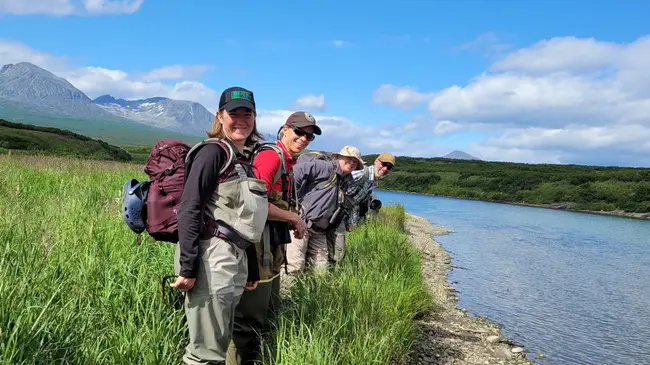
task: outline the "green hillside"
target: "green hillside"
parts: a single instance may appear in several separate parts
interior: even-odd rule
[[[633,213],[650,213],[650,168],[634,168],[547,164],[530,164],[427,158],[396,157],[396,171],[381,181],[380,188],[384,189],[490,201],[532,204],[567,209],[598,211],[621,211]],[[378,155],[366,155],[363,160],[371,163]]]
[[[128,152],[132,157],[131,162],[135,164],[145,164],[152,149],[153,145],[124,145],[120,147]]]
[[[106,120],[102,119],[87,119],[49,115],[22,109],[7,105],[0,105],[0,118],[14,122],[46,127],[51,127],[70,131],[93,138],[98,139],[117,146],[132,145],[154,145],[157,141],[167,138],[178,138],[189,144],[196,144],[205,137],[203,136],[187,135],[149,126],[117,119]]]
[[[14,123],[0,119],[0,152],[5,153],[38,154],[64,156],[68,156],[101,160],[110,160],[127,162],[132,160],[132,156],[124,150],[100,140],[94,139],[68,131],[49,127],[40,127],[26,124]]]

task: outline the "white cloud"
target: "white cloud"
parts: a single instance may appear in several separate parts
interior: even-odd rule
[[[327,110],[328,106],[325,102],[324,94],[317,95],[313,95],[305,95],[300,97],[295,101],[291,107],[291,109],[299,109],[308,111],[312,110],[317,111],[323,111]]]
[[[518,70],[532,72],[549,72],[573,70],[578,71],[584,71],[591,70],[614,63],[624,47],[618,44],[609,42],[599,42],[592,38],[584,39],[573,37],[559,37],[541,41],[529,48],[525,48],[511,53],[490,67],[494,70]]]
[[[419,136],[406,134],[398,127],[380,126],[361,124],[344,117],[314,114],[317,123],[322,130],[322,135],[317,137],[315,141],[311,143],[310,148],[332,151],[338,151],[343,145],[352,145],[358,147],[363,155],[388,151],[398,155],[432,156],[443,152],[420,140]],[[258,115],[257,122],[259,131],[275,135],[279,127],[283,125],[292,111],[286,110],[261,110]]]
[[[19,42],[0,40],[0,60],[1,64],[24,62],[30,62],[68,80],[73,85],[92,98],[105,94],[110,94],[116,97],[127,99],[138,99],[156,96],[168,97],[173,99],[197,101],[213,112],[217,110],[219,94],[202,83],[197,81],[187,80],[192,76],[196,77],[209,69],[207,65],[173,65],[152,70],[143,74],[131,74],[122,70],[117,70],[94,66],[76,67],[70,65],[65,57],[56,56],[49,53],[33,49]],[[161,81],[171,79],[180,80],[173,84],[168,84]]]
[[[490,56],[501,53],[513,47],[512,45],[506,42],[498,35],[494,32],[487,32],[482,34],[481,34],[474,40],[464,43],[459,46],[454,48],[455,51],[474,51],[483,53],[486,56]]]
[[[144,0],[83,0],[84,7],[89,14],[128,14],[133,13],[139,9]]]
[[[469,80],[466,85],[454,85],[432,93],[425,93],[410,87],[385,86],[376,92],[376,101],[402,108],[413,107],[420,100],[427,100],[435,134],[443,134],[480,129],[502,130],[501,135],[475,144],[467,151],[483,158],[532,162],[593,163],[602,161],[624,165],[633,164],[650,165],[647,146],[650,135],[650,54],[650,37],[642,37],[630,43],[601,42],[591,38],[557,37],[509,53],[494,62],[487,71]]]
[[[564,128],[549,129],[545,128],[532,128],[507,130],[500,136],[489,139],[483,142],[484,145],[489,145],[498,147],[509,148],[556,149],[576,151],[582,151],[606,148],[628,150],[642,152],[650,152],[650,127],[639,125],[599,126],[571,125]]]
[[[426,115],[419,114],[412,117],[411,117],[409,121],[406,123],[399,126],[402,129],[407,132],[419,130],[423,126],[427,125],[428,121]]]
[[[88,66],[54,73],[60,76],[66,78],[69,82],[92,98],[104,94],[109,94],[126,99],[139,99],[157,96],[167,97],[180,100],[189,100],[201,103],[212,112],[217,111],[219,94],[202,83],[195,81],[184,80],[171,85],[163,83],[160,79],[140,78],[121,70],[114,70],[98,67]]]
[[[4,13],[16,15],[25,15],[44,14],[56,16],[75,15],[90,15],[113,14],[128,14],[136,12],[145,0],[45,0],[0,0],[0,13]]]
[[[169,80],[173,80],[187,78],[193,78],[201,76],[211,69],[211,66],[207,65],[171,65],[155,69],[144,74],[140,77],[146,81]]]
[[[494,161],[528,163],[532,162],[536,163],[555,164],[563,163],[562,162],[560,157],[561,151],[537,150],[514,148],[502,148],[493,146],[478,144],[472,144],[467,150],[468,153],[483,160]]]
[[[593,123],[600,123],[604,121],[610,121],[623,113],[632,117],[638,105],[630,96],[628,91],[614,86],[612,80],[596,80],[586,77],[566,73],[538,76],[510,73],[491,75],[485,74],[478,77],[465,87],[453,86],[437,93],[428,104],[431,115],[437,120],[448,120],[458,123],[499,123],[508,122],[516,125],[557,126],[586,119]]]
[[[374,91],[372,96],[374,103],[392,106],[398,108],[407,110],[412,109],[430,99],[435,94],[431,93],[421,93],[416,88],[408,86],[397,86],[389,84],[382,84]]]
[[[76,9],[70,2],[70,0],[0,0],[0,13],[5,13],[18,15],[43,14],[57,15],[57,16],[70,14]]]
[[[138,74],[95,66],[71,67],[64,58],[33,49],[20,43],[0,40],[0,61],[8,60],[12,63],[27,61],[38,65],[51,71],[58,76],[66,78],[69,82],[92,98],[104,94],[110,94],[117,98],[136,99],[158,96],[199,102],[212,112],[216,111],[220,93],[200,82],[184,79],[192,75],[197,75],[206,70],[204,66],[193,66],[173,65]],[[340,116],[330,116],[313,113],[324,133],[312,144],[312,148],[324,149],[330,151],[338,150],[345,144],[355,145],[365,154],[389,151],[399,155],[431,155],[433,151],[429,145],[419,140],[419,135],[410,135],[401,131],[396,127],[376,125],[364,125]],[[262,132],[274,135],[294,110],[258,110],[258,129]],[[309,110],[323,111],[326,107],[324,95],[305,95],[295,102]],[[166,79],[181,79],[174,84],[162,83]]]
[[[470,149],[471,153],[481,154],[483,158],[502,161],[556,163],[616,164],[634,166],[650,166],[650,126],[630,125],[599,127],[580,125],[572,125],[564,128],[551,129],[541,128],[509,129],[501,135],[475,144]]]
[[[341,48],[347,46],[351,46],[352,44],[352,43],[347,41],[341,40],[335,40],[331,42],[334,47]]]
[[[3,64],[17,63],[25,61],[30,62],[40,67],[53,71],[65,69],[67,61],[65,57],[60,57],[52,55],[49,53],[33,49],[19,42],[10,40],[0,40],[0,63]]]
[[[440,121],[435,125],[434,132],[436,134],[445,134],[453,132],[460,130],[463,126],[457,123],[456,123],[449,121]]]

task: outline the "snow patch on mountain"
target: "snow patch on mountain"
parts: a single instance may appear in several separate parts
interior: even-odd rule
[[[131,100],[117,99],[109,95],[104,95],[95,99],[94,102],[106,111],[118,116],[134,120],[141,123],[184,133],[206,136],[206,131],[210,130],[214,116],[204,107],[200,104],[195,102],[180,100],[175,100],[162,97],[157,97],[138,100]]]

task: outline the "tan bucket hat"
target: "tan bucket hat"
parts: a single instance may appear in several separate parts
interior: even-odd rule
[[[341,156],[350,157],[354,158],[358,161],[357,168],[358,170],[363,168],[364,164],[359,149],[353,146],[344,146],[339,153],[334,153],[333,152],[332,157],[337,159]]]

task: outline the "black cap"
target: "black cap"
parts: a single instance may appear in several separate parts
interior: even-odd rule
[[[250,109],[256,112],[254,96],[253,92],[243,88],[239,87],[231,87],[223,91],[220,98],[219,106],[219,110],[224,109],[227,111],[230,111],[239,107],[245,107]]]

